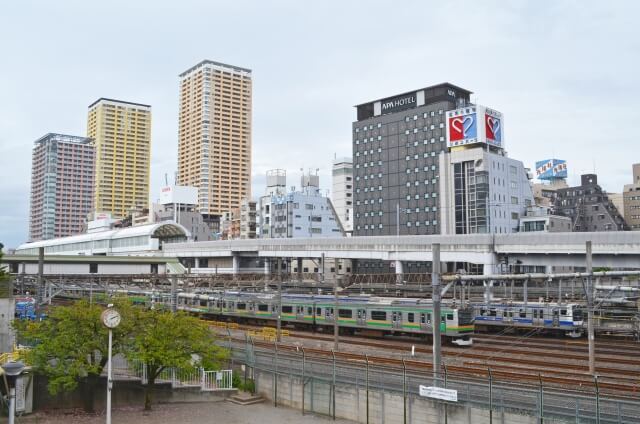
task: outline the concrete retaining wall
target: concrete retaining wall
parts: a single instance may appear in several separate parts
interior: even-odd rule
[[[494,410],[491,421],[488,410],[461,403],[444,403],[410,394],[407,399],[405,413],[403,394],[370,389],[369,394],[369,424],[394,424],[398,423],[419,424],[444,424],[446,414],[448,424],[537,424],[541,421],[536,417],[509,412],[502,409]],[[367,423],[367,407],[366,390],[361,386],[337,384],[336,388],[335,405],[336,418],[346,419],[361,423]],[[333,398],[331,384],[325,381],[308,379],[305,385],[305,412],[331,415],[333,410]],[[302,382],[300,378],[286,375],[278,375],[277,400],[279,405],[287,406],[302,411]],[[276,393],[273,373],[265,371],[255,370],[254,375],[257,392],[273,402]],[[552,424],[562,422],[545,418],[545,424]]]

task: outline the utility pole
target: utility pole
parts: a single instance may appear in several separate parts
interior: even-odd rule
[[[279,257],[277,260],[277,269],[278,267],[277,276],[277,282],[278,300],[277,323],[277,327],[276,338],[277,342],[281,342],[281,328],[282,306],[282,277],[281,273],[282,259]]]
[[[441,299],[440,276],[441,269],[440,256],[440,244],[435,242],[432,246],[432,289],[433,313],[432,321],[433,335],[433,382],[434,386],[438,385],[437,381],[441,366],[441,333],[440,329],[441,317]]]
[[[339,347],[339,327],[338,323],[339,313],[339,308],[338,285],[338,280],[334,274],[333,282],[334,281],[333,287],[334,295],[334,351],[338,351]],[[324,252],[322,255],[323,259],[324,264]]]
[[[36,310],[40,310],[40,305],[43,303],[45,295],[44,290],[45,290],[44,285],[44,277],[43,279],[44,271],[44,252],[45,250],[43,246],[38,249],[38,274],[37,278],[36,299]]]
[[[594,376],[595,372],[595,339],[593,318],[594,312],[594,295],[592,259],[592,241],[586,241],[586,264],[587,282],[586,286],[587,294],[586,292],[588,313],[588,342],[589,364],[589,373]]]

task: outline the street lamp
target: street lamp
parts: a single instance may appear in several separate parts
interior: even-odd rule
[[[6,363],[1,367],[5,378],[5,384],[7,387],[9,398],[9,424],[14,424],[15,414],[15,400],[16,394],[15,389],[16,381],[19,375],[24,371],[26,367],[23,363],[19,361],[15,362],[11,361]]]

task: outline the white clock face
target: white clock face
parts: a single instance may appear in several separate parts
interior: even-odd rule
[[[103,312],[102,316],[103,324],[109,328],[114,328],[118,326],[121,320],[121,316],[120,316],[119,312],[113,309],[108,309]]]

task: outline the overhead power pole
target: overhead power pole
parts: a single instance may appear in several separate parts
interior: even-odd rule
[[[434,386],[438,385],[438,380],[441,367],[441,333],[440,329],[441,317],[441,299],[440,276],[441,269],[440,256],[440,244],[435,242],[432,246],[432,290],[433,312],[432,322],[433,334],[433,380]]]
[[[587,294],[586,292],[588,313],[588,343],[589,365],[589,373],[594,376],[595,372],[595,337],[593,317],[594,313],[594,289],[593,278],[592,255],[592,241],[586,241],[586,267],[587,279],[586,286]]]

